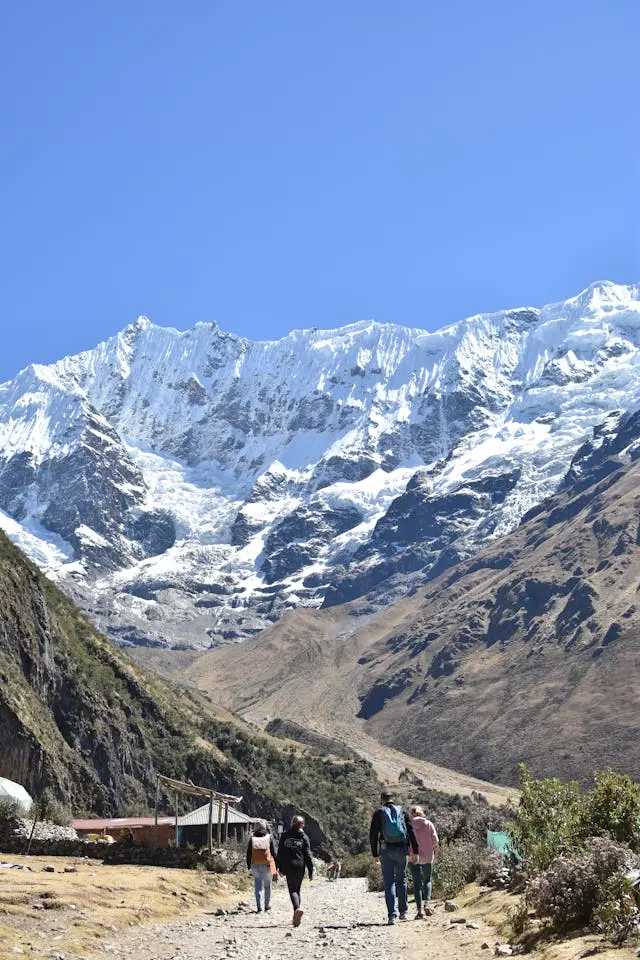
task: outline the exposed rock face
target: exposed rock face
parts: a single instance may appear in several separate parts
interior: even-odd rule
[[[573,458],[595,426],[602,430],[593,451],[605,473],[613,411],[634,409],[640,401],[640,288],[603,283],[564,303],[476,316],[436,333],[363,322],[337,330],[295,331],[278,342],[251,343],[203,323],[184,333],[152,326],[144,317],[95,349],[47,367],[31,366],[0,388],[0,525],[120,642],[203,647],[249,636],[293,606],[330,606],[366,594],[377,609],[413,591],[508,531],[562,485]],[[579,457],[571,469],[584,469]]]

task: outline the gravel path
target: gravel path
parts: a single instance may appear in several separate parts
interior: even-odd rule
[[[429,956],[438,960],[458,960],[465,957],[486,957],[489,952],[480,949],[489,930],[468,929],[464,923],[452,924],[450,915],[439,908],[433,918],[421,921],[411,920],[388,928],[383,895],[368,892],[365,880],[347,879],[332,883],[321,878],[303,884],[304,919],[299,929],[291,928],[292,911],[284,884],[275,885],[271,913],[255,914],[248,905],[222,916],[204,914],[196,918],[133,931],[123,939],[105,944],[101,950],[116,960],[321,960],[401,960]],[[416,912],[410,904],[410,917]]]

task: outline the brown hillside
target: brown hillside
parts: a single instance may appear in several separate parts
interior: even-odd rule
[[[354,741],[368,736],[406,753],[489,780],[514,783],[520,760],[530,763],[534,773],[587,779],[594,769],[615,766],[640,778],[640,666],[638,592],[640,581],[640,462],[625,466],[615,464],[600,482],[577,484],[546,502],[543,509],[509,536],[491,544],[480,554],[379,615],[368,613],[366,600],[324,611],[298,610],[241,647],[224,647],[203,656],[189,668],[189,676],[218,701],[260,720],[281,715],[313,728]]]

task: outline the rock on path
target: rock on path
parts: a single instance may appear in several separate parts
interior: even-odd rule
[[[441,907],[434,917],[423,921],[410,920],[388,928],[383,894],[368,893],[365,879],[347,879],[331,883],[321,878],[303,884],[304,919],[298,930],[291,927],[292,911],[284,883],[274,886],[272,909],[269,914],[244,911],[217,917],[212,913],[189,919],[136,930],[102,946],[102,956],[120,960],[322,960],[401,960],[429,956],[443,960],[451,960],[481,955],[480,944],[486,935],[450,923]],[[414,917],[415,909],[410,905],[410,916]]]

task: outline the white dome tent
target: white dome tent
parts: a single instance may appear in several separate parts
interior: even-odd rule
[[[24,815],[29,813],[33,804],[32,798],[22,785],[0,776],[0,802],[12,800],[18,803],[21,808]]]

